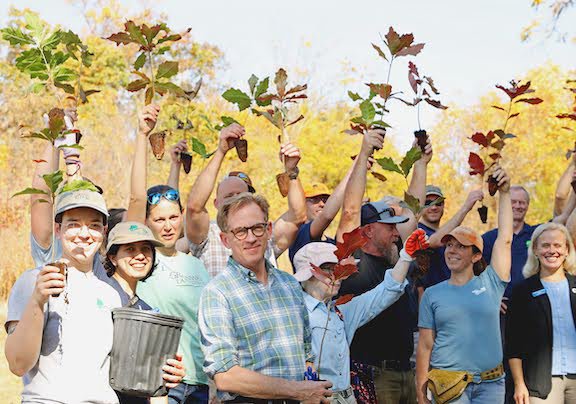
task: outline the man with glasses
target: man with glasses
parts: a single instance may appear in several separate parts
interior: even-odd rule
[[[233,124],[221,130],[218,148],[210,161],[197,178],[190,192],[187,203],[185,235],[189,242],[190,252],[204,263],[209,274],[213,277],[225,268],[230,254],[230,249],[225,247],[220,239],[220,229],[215,221],[211,221],[206,206],[215,185],[224,158],[229,151],[234,148],[234,140],[239,139],[245,135],[244,128],[238,124]],[[288,211],[274,222],[272,234],[266,249],[266,258],[275,265],[277,257],[293,243],[298,229],[305,220],[305,203],[303,191],[298,178],[298,163],[300,159],[300,152],[295,146],[288,144],[281,147],[280,153],[283,158],[285,169],[289,176]],[[255,192],[250,179],[245,173],[233,171],[218,184],[214,201],[214,205],[218,211],[226,199],[243,192]]]
[[[433,253],[430,258],[430,267],[423,279],[419,280],[418,285],[419,297],[425,289],[450,278],[450,271],[447,266],[444,257],[444,252],[445,248],[441,240],[446,235],[462,223],[467,214],[471,211],[477,202],[483,200],[483,194],[482,190],[474,190],[469,193],[464,203],[454,216],[443,225],[439,226],[444,213],[444,196],[442,191],[438,186],[432,185],[426,185],[426,194],[425,209],[423,209],[421,218],[417,226],[424,230],[429,238],[429,243]]]
[[[199,313],[199,322],[203,352],[205,356],[204,371],[216,383],[219,398],[224,401],[239,403],[329,403],[331,382],[303,381],[306,362],[313,360],[311,352],[311,334],[301,288],[297,281],[290,275],[274,267],[265,257],[266,246],[272,234],[272,226],[268,219],[268,203],[263,197],[245,192],[226,199],[219,210],[217,219],[221,241],[232,252],[227,265],[205,288],[201,297]]]

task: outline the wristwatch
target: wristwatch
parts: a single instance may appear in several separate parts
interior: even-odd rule
[[[288,171],[288,175],[290,179],[290,180],[294,180],[298,178],[299,173],[299,169],[300,168],[296,167],[294,169],[289,172]]]

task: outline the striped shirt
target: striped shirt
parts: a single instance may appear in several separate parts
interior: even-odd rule
[[[267,261],[268,282],[266,286],[258,281],[254,273],[236,262],[231,256],[226,269],[210,281],[202,293],[199,311],[199,323],[201,334],[202,349],[205,357],[204,370],[211,379],[215,374],[226,372],[235,365],[266,375],[295,381],[302,380],[306,361],[313,361],[311,350],[311,334],[301,286],[292,276],[275,268]],[[221,400],[230,400],[235,396],[219,390],[218,395]]]

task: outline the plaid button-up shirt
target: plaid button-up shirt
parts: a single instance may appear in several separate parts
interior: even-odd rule
[[[202,293],[199,311],[199,320],[202,348],[205,357],[204,370],[211,379],[215,374],[225,372],[236,365],[269,376],[297,381],[302,380],[306,361],[313,361],[311,350],[311,335],[307,312],[300,284],[291,275],[274,268],[267,260],[268,282],[267,286],[259,282],[253,272],[242,266],[230,257],[227,268],[209,282]],[[218,391],[219,398],[223,400],[232,399],[233,395]]]
[[[213,278],[225,269],[228,263],[228,259],[231,255],[231,250],[225,247],[221,241],[220,236],[221,231],[216,222],[211,221],[206,239],[200,244],[189,243],[190,252],[194,256],[198,258],[203,262],[208,273]],[[270,261],[273,266],[277,266],[276,259],[276,253],[272,237],[268,242],[267,248],[265,254],[266,259]]]

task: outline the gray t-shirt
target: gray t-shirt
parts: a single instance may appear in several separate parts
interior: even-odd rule
[[[36,364],[23,378],[24,388],[22,394],[22,403],[53,404],[57,403],[70,404],[74,403],[117,404],[119,400],[109,384],[109,354],[111,350],[113,338],[113,326],[111,310],[121,306],[120,296],[110,285],[97,278],[92,272],[84,273],[71,268],[68,272],[67,283],[67,291],[56,298],[51,296],[45,307],[44,327],[40,355]],[[14,284],[9,298],[6,323],[20,320],[31,297],[40,268],[36,268],[23,273]],[[64,302],[66,294],[69,303]]]

